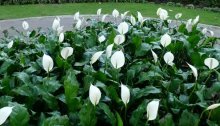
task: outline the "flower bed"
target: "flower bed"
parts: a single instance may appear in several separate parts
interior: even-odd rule
[[[98,20],[82,20],[79,13],[75,13],[75,23],[72,31],[63,32],[63,28],[58,17],[53,21],[52,28],[47,33],[40,30],[28,31],[29,27],[28,22],[24,21],[22,25],[26,32],[18,32],[20,36],[5,37],[1,39],[0,66],[0,124],[13,126],[38,125],[47,126],[62,125],[66,126],[71,125],[81,125],[85,126],[104,125],[132,126],[153,125],[167,126],[178,125],[182,126],[211,125],[220,125],[220,103],[220,76],[219,69],[220,49],[213,47],[218,38],[213,37],[213,32],[206,29],[198,29],[199,15],[194,19],[188,20],[186,24],[174,23],[181,18],[182,14],[178,13],[175,17],[175,21],[168,20],[168,14],[166,10],[159,8],[157,14],[160,19],[144,19],[140,13],[127,17],[127,12],[120,15],[123,21],[117,25],[116,23],[105,22],[106,15],[101,15],[101,9],[97,10]],[[112,15],[115,19],[119,17],[119,11],[113,10]],[[82,26],[86,22],[90,26]]]

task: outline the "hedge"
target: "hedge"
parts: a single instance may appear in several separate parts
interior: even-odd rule
[[[164,3],[168,2],[181,3],[185,5],[188,4],[193,4],[200,7],[205,7],[203,6],[212,7],[220,7],[220,0],[0,0],[0,4],[2,5],[9,4],[47,4],[52,3],[50,4],[67,3],[73,3],[90,2],[130,2],[143,3],[147,2]]]

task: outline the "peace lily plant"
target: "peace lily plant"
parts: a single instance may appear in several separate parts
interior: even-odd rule
[[[8,35],[0,39],[0,125],[21,126],[35,125],[44,126],[55,125],[70,126],[74,125],[87,126],[105,125],[112,126],[176,126],[215,126],[220,125],[220,100],[219,96],[220,88],[220,73],[219,69],[220,53],[220,49],[215,45],[218,40],[210,29],[197,27],[200,16],[194,17],[185,22],[181,20],[183,15],[180,11],[174,16],[169,15],[169,11],[159,7],[156,13],[159,19],[152,19],[144,18],[140,11],[133,13],[126,11],[120,12],[115,8],[111,14],[104,14],[104,8],[95,11],[97,18],[85,20],[77,11],[73,16],[73,29],[69,31],[64,31],[64,26],[62,26],[62,17],[56,17],[52,22],[48,22],[49,30],[32,30],[29,25],[30,22],[25,21],[21,24],[23,29],[27,34],[21,32],[17,35]],[[116,22],[107,22],[106,17],[111,20]],[[173,22],[180,22],[177,24],[172,26]]]

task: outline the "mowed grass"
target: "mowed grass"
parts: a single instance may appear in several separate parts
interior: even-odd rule
[[[142,16],[151,17],[157,17],[156,12],[159,7],[161,7],[168,10],[169,11],[169,15],[171,19],[174,19],[174,15],[177,13],[181,13],[183,14],[182,19],[186,20],[191,18],[195,18],[198,15],[200,15],[200,23],[215,25],[216,25],[220,26],[220,13],[218,13],[207,11],[200,9],[189,9],[182,7],[175,7],[169,6],[162,4],[140,3],[100,3],[102,4],[96,3],[73,3],[69,4],[48,4],[26,5],[10,5],[0,6],[0,18],[1,20],[6,19],[23,18],[28,17],[47,16],[64,15],[72,15],[76,12],[78,11],[82,14],[96,14],[96,10],[99,8],[102,8],[102,13],[112,14],[111,13],[113,9],[118,9],[121,13],[128,10],[130,11],[130,13],[134,14],[138,11],[139,11],[144,15]]]

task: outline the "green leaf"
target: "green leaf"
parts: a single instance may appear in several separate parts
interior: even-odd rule
[[[10,117],[10,126],[28,126],[28,121],[29,123],[30,116],[26,108],[20,105],[16,105],[13,109],[11,114]]]
[[[68,106],[69,111],[73,111],[72,112],[78,109],[79,107],[79,100],[76,98],[78,93],[79,85],[79,84],[76,78],[75,73],[71,68],[70,70],[68,70],[66,77],[65,75],[64,84],[65,98],[67,106]]]
[[[145,125],[146,120],[147,121],[145,117],[144,113],[146,113],[146,108],[148,101],[149,100],[144,100],[132,113],[131,117],[129,121],[129,123],[133,126],[141,126]]]
[[[48,93],[46,93],[42,95],[43,100],[45,101],[50,109],[57,110],[58,108],[58,103],[56,97],[55,98],[52,94]]]
[[[150,94],[157,94],[161,93],[161,90],[153,86],[146,86],[146,87],[141,89],[137,88],[133,88],[132,92],[134,93],[133,98],[134,100],[135,98],[135,100],[145,96],[148,96]]]
[[[121,118],[121,117],[118,112],[116,112],[117,122],[117,126],[123,126],[123,122]]]
[[[160,120],[159,122],[160,126],[175,126],[175,123],[173,121],[172,116],[169,112],[166,116],[161,119]]]
[[[182,114],[181,115],[179,122],[179,126],[196,126],[197,125],[199,120],[199,116],[196,114],[188,112],[190,111],[184,110]]]
[[[103,103],[99,103],[99,107],[103,110],[106,115],[107,115],[108,119],[109,120],[106,120],[110,122],[112,126],[115,126],[116,124],[116,119],[114,115],[111,111],[108,105],[107,105]]]
[[[81,126],[95,126],[97,121],[95,106],[94,107],[91,103],[87,104],[89,103],[85,103],[82,107],[79,113],[80,122]]]
[[[44,120],[42,126],[69,126],[69,120],[67,116],[68,115],[60,116],[56,115],[58,116],[53,116]]]

